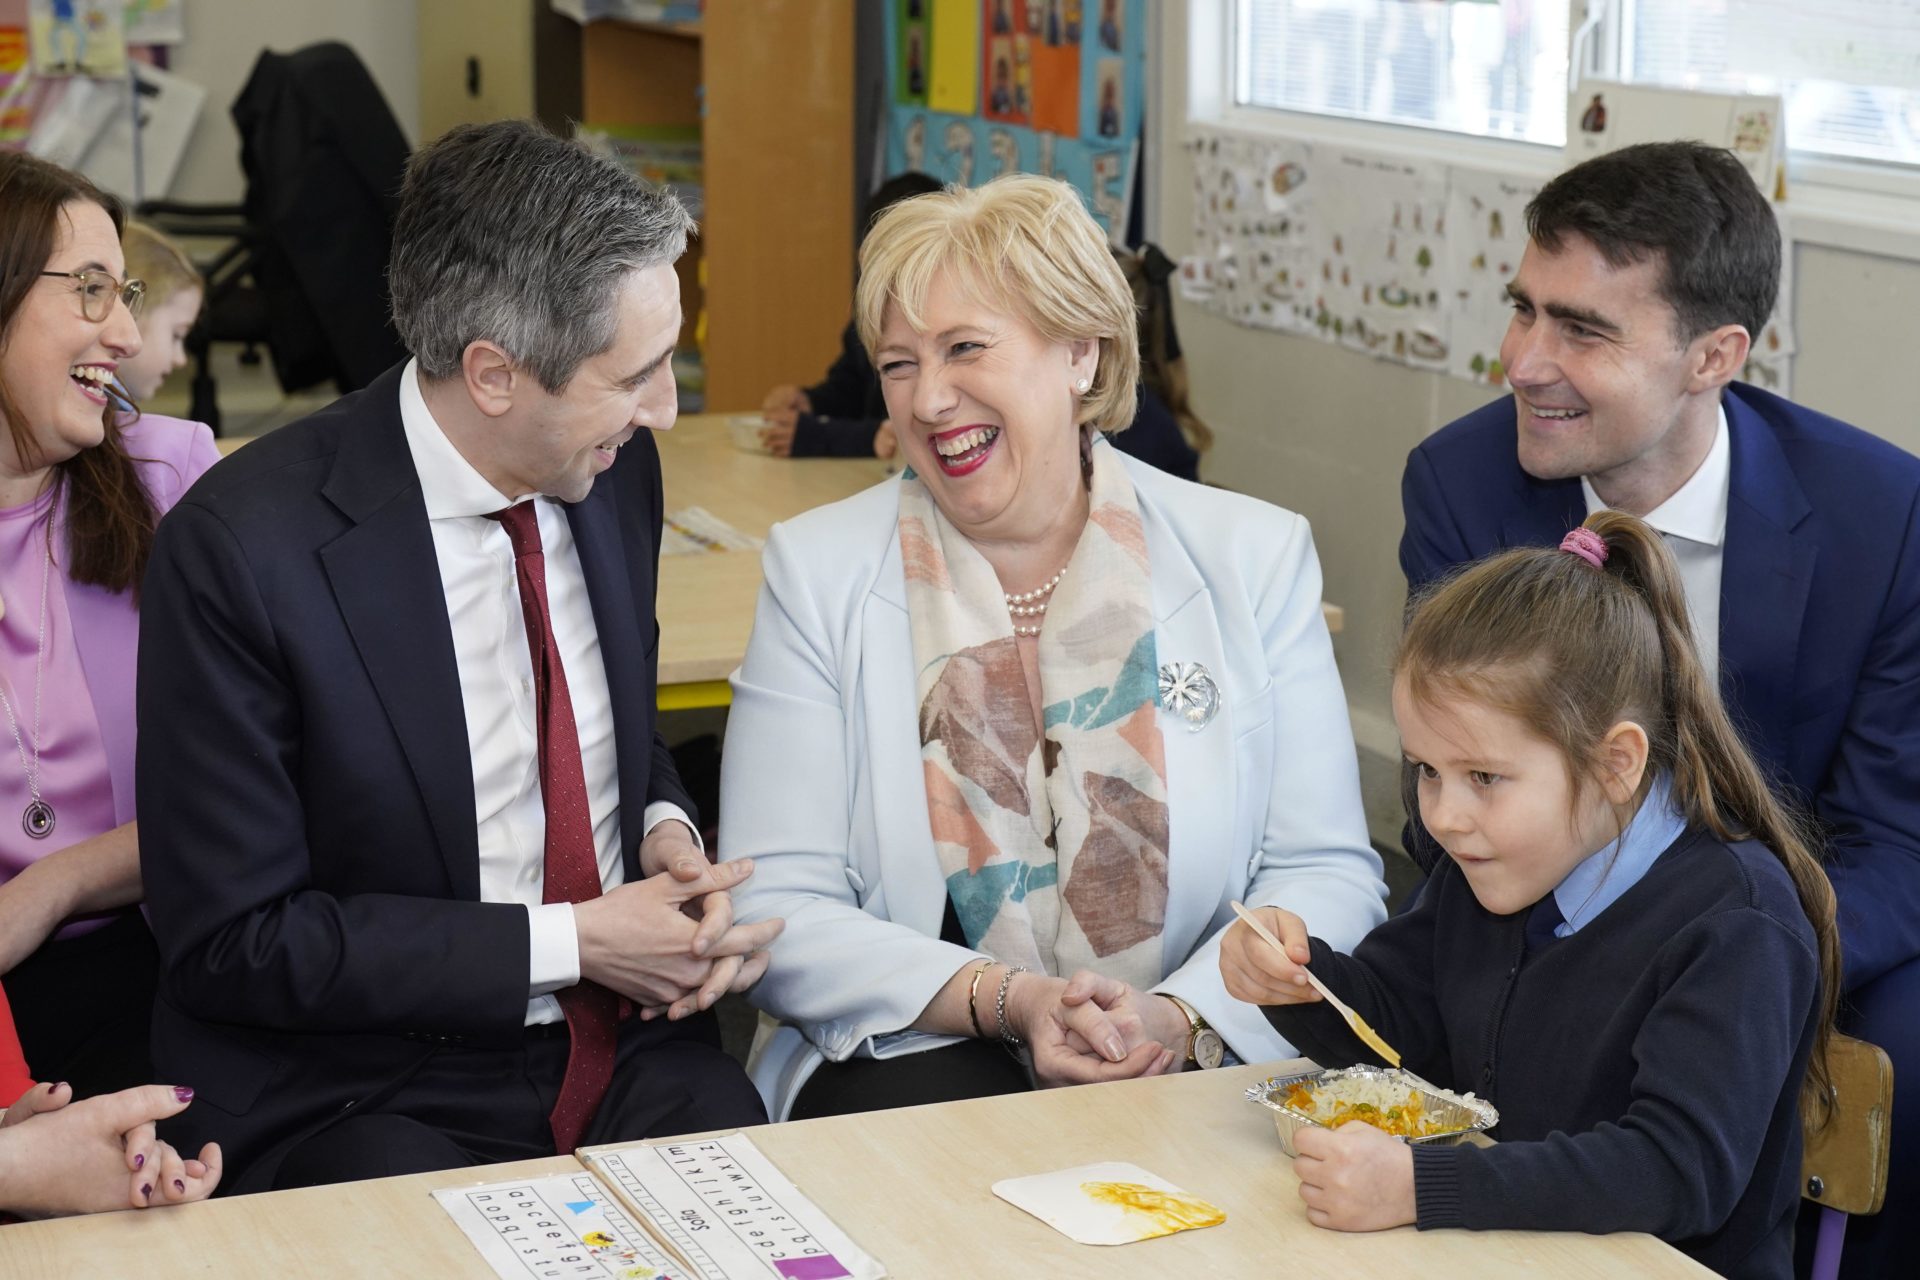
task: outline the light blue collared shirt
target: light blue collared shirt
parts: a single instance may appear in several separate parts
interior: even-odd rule
[[[1596,918],[1638,882],[1658,858],[1688,827],[1685,818],[1674,808],[1669,778],[1659,775],[1619,841],[1611,842],[1579,863],[1552,892],[1564,920],[1554,929],[1555,937],[1567,937]]]

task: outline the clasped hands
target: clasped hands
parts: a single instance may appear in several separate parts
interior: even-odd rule
[[[1183,1064],[1189,1024],[1184,1014],[1167,998],[1134,989],[1129,984],[1083,969],[1067,980],[1034,973],[1016,973],[1008,986],[1006,1016],[1013,1031],[1028,1043],[1035,1079],[1044,1087],[1148,1077],[1176,1070]],[[984,1006],[996,989],[982,980],[979,1001]],[[984,1026],[992,1024],[989,1007],[980,1009]]]
[[[723,994],[747,990],[764,974],[769,960],[767,949],[785,926],[782,919],[735,925],[730,891],[753,874],[750,859],[711,865],[683,824],[672,820],[659,823],[643,840],[640,852],[641,878],[574,907],[582,976],[632,1000],[643,1020],[664,1016],[674,1021],[710,1008]]]
[[[222,1171],[220,1147],[209,1142],[195,1158],[184,1158],[155,1133],[155,1122],[183,1111],[192,1099],[192,1090],[152,1084],[76,1101],[68,1084],[36,1084],[0,1118],[0,1206],[25,1216],[40,1217],[184,1203],[205,1199],[217,1187]]]

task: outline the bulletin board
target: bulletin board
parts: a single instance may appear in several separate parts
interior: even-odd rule
[[[946,182],[972,185],[1009,172],[1040,173],[1067,181],[1081,191],[1091,211],[1116,244],[1123,242],[1136,173],[1145,93],[1146,0],[888,0],[885,38],[889,56],[886,174],[920,170]]]

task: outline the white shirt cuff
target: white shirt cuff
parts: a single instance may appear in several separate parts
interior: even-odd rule
[[[643,838],[663,821],[676,820],[684,824],[692,834],[692,840],[702,853],[706,852],[701,834],[694,822],[679,806],[671,802],[659,801],[647,805],[643,812]]]
[[[579,947],[572,903],[563,902],[528,906],[529,922],[529,999],[577,984],[580,979]]]

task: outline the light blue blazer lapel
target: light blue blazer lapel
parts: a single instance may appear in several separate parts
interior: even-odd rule
[[[1814,538],[1795,532],[1813,510],[1769,427],[1733,394],[1722,397],[1729,425],[1731,460],[1728,513],[1723,552],[1719,647],[1721,692],[1754,751],[1780,770],[1787,765],[1799,641],[1817,554]]]
[[[905,597],[903,569],[896,524],[871,591],[862,599],[856,669],[842,673],[858,694],[848,713],[858,719],[874,828],[852,832],[850,882],[863,905],[880,895],[888,918],[936,938],[941,930],[948,895],[931,834],[914,696],[916,681]],[[863,823],[859,797],[855,797],[853,822]]]
[[[72,583],[60,575],[66,595],[68,612],[84,677],[92,698],[111,785],[116,826],[135,819],[134,769],[136,733],[134,712],[138,617],[130,592],[111,593],[98,586]]]
[[[1158,718],[1165,753],[1170,814],[1169,893],[1163,939],[1163,973],[1181,965],[1217,909],[1223,862],[1244,854],[1234,836],[1246,798],[1240,794],[1235,746],[1244,726],[1237,724],[1236,708],[1264,706],[1270,694],[1260,654],[1240,654],[1243,664],[1237,668],[1228,658],[1211,592],[1200,570],[1158,517],[1144,492],[1139,500],[1147,539],[1156,631],[1156,666],[1176,661],[1203,665],[1219,687],[1223,705],[1212,721],[1196,733],[1183,719],[1160,708]]]

